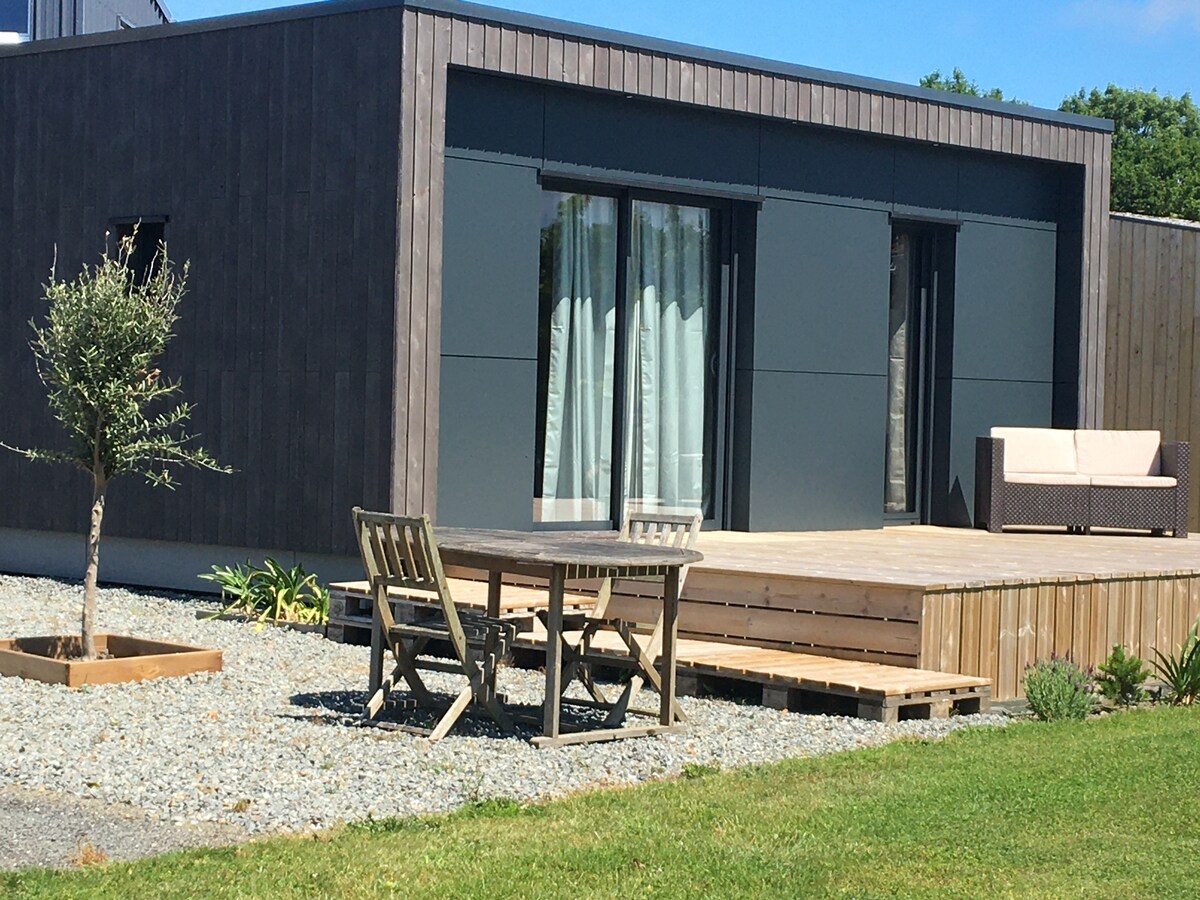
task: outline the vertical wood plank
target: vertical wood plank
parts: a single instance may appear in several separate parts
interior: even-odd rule
[[[964,674],[989,677],[983,674],[981,667],[980,653],[982,618],[982,589],[964,589],[961,595],[961,629],[960,672]]]
[[[1077,581],[1073,578],[1061,578],[1055,586],[1054,595],[1055,604],[1054,615],[1054,626],[1051,653],[1058,658],[1070,655],[1073,634]]]
[[[980,652],[979,674],[992,679],[994,689],[999,697],[1000,674],[999,669],[1000,614],[1000,604],[1001,590],[989,585],[981,592],[980,625]]]
[[[941,616],[941,625],[942,641],[940,649],[939,671],[957,673],[962,671],[961,666],[960,652],[962,641],[962,607],[963,593],[959,591],[946,591],[941,598],[942,611]]]
[[[1023,674],[1019,665],[1018,645],[1019,629],[1019,604],[1020,584],[1006,581],[1000,594],[1000,615],[999,628],[997,678],[996,684],[999,695],[1006,698],[1017,696]]]

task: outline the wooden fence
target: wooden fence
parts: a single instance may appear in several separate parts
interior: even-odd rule
[[[1165,439],[1186,440],[1193,444],[1190,509],[1190,530],[1200,531],[1200,347],[1200,223],[1112,213],[1109,234],[1106,345],[1106,374],[1103,423],[1108,428],[1149,428],[1161,430]]]

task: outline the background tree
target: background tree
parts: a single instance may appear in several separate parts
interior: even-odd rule
[[[32,460],[70,463],[91,475],[93,499],[88,533],[81,632],[83,658],[95,658],[95,600],[102,524],[108,487],[114,478],[129,473],[141,473],[151,484],[172,488],[171,467],[184,465],[228,473],[185,430],[193,407],[182,401],[160,414],[149,409],[179,392],[180,384],[165,379],[155,364],[173,335],[177,307],[184,294],[188,265],[177,275],[168,258],[165,243],[160,245],[146,274],[136,275],[129,267],[137,232],[119,241],[115,257],[105,251],[98,266],[86,266],[73,282],[59,281],[54,267],[43,294],[49,306],[44,323],[29,322],[34,332],[31,345],[52,412],[67,432],[67,450],[11,448]]]
[[[949,77],[944,76],[940,69],[936,69],[920,79],[919,85],[922,87],[981,98],[1019,103],[1015,98],[1006,98],[1000,88],[982,89],[975,81],[967,79],[961,68],[955,67]]]
[[[1117,211],[1200,220],[1200,111],[1187,92],[1178,98],[1151,91],[1124,89],[1110,85],[1102,92],[1097,88],[1067,97],[1060,108],[1064,111],[1112,119],[1115,124],[1112,152],[1112,209]]]

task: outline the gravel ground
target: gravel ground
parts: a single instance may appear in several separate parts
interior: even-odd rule
[[[255,834],[323,828],[341,821],[445,811],[475,800],[496,797],[537,800],[595,786],[637,782],[676,775],[687,763],[726,768],[873,746],[902,737],[935,738],[967,725],[1001,725],[1007,717],[986,715],[885,725],[851,718],[801,715],[714,699],[682,698],[692,728],[685,734],[548,750],[533,749],[526,736],[500,737],[486,720],[469,719],[435,747],[415,735],[352,726],[367,678],[367,648],[335,644],[317,635],[196,618],[197,599],[106,588],[99,595],[99,630],[182,641],[223,650],[224,672],[135,684],[70,688],[0,677],[0,866],[57,865],[85,839],[114,859],[207,842],[221,843]],[[0,575],[0,636],[75,632],[83,590],[76,583]],[[511,701],[540,703],[541,675],[506,669],[500,680]],[[66,804],[95,817],[91,828],[55,824],[54,804]],[[449,687],[455,679],[430,672],[430,687]],[[641,705],[654,705],[655,697],[644,695]]]

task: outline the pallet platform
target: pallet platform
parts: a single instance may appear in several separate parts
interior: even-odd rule
[[[952,711],[964,714],[986,711],[991,705],[991,682],[984,678],[837,659],[793,651],[783,651],[707,640],[679,639],[677,646],[677,689],[681,695],[696,695],[719,681],[750,683],[760,688],[763,706],[796,710],[812,705],[806,695],[843,699],[842,711],[859,717],[889,723],[902,718],[946,718]],[[626,647],[617,634],[603,630],[592,639],[591,647],[603,655],[611,652],[615,661],[625,655]],[[518,636],[517,647],[544,649],[546,635],[541,629]],[[566,632],[568,642],[578,642],[581,632]]]
[[[338,642],[365,645],[370,643],[371,602],[366,581],[333,583],[329,585],[330,603],[327,637]],[[527,619],[548,606],[547,588],[533,583],[531,579],[518,579],[504,584],[501,595],[501,618]],[[456,607],[481,613],[486,610],[488,585],[485,580],[466,577],[449,577],[448,582]],[[436,603],[433,596],[396,590],[389,592],[397,622],[412,623],[434,613]],[[594,594],[572,590],[566,594],[566,609],[574,611],[590,608],[594,602]]]

